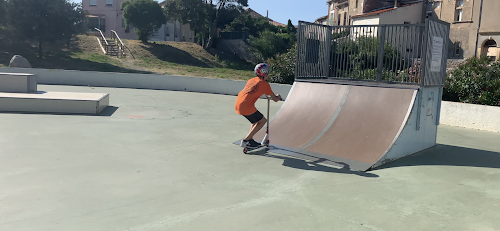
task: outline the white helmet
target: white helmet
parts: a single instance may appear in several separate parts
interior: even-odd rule
[[[270,72],[270,70],[269,66],[265,63],[261,63],[256,65],[254,70],[255,74],[259,77],[263,77]]]

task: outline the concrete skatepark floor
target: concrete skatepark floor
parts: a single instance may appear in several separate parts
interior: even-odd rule
[[[39,85],[39,90],[81,92],[110,93],[110,107],[98,116],[14,113],[0,113],[0,230],[16,231],[27,230],[177,230],[215,230],[219,231],[254,230],[453,230],[497,230],[500,225],[500,183],[500,134],[440,125],[436,147],[368,172],[355,172],[269,153],[261,155],[244,155],[241,148],[231,143],[247,134],[249,126],[247,121],[233,112],[234,96],[183,92]],[[271,115],[275,114],[283,103],[271,103]],[[266,100],[260,100],[257,107],[264,113],[267,105]]]

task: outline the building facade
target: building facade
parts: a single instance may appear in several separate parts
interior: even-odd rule
[[[82,0],[82,9],[88,13],[88,30],[90,33],[94,33],[96,28],[100,29],[107,38],[111,37],[111,30],[115,30],[119,37],[123,39],[138,39],[138,37],[135,33],[132,27],[128,33],[125,30],[125,22],[123,18],[123,12],[121,9],[121,3],[127,0]],[[194,31],[191,30],[189,24],[183,25],[176,21],[177,22],[168,22],[159,29],[151,39],[153,41],[170,41],[193,42],[195,41]]]
[[[434,17],[438,18],[451,24],[450,38],[452,45],[449,52],[451,59],[466,59],[472,57],[486,56],[493,60],[499,60],[500,52],[498,45],[500,41],[500,26],[496,20],[494,20],[495,16],[500,10],[500,0],[434,0],[433,4],[434,12]]]
[[[349,25],[350,23],[349,4],[349,0],[331,0],[327,2],[328,6],[328,15],[327,24],[330,25],[334,25],[338,26],[343,25]]]
[[[314,23],[318,24],[327,25],[328,21],[326,20],[328,20],[328,16],[324,16],[319,18],[317,19],[316,19]]]
[[[395,1],[367,0],[327,0],[328,10],[328,25],[343,26],[348,25],[352,25],[353,21],[353,17],[358,16],[369,13],[380,11],[391,8],[396,7],[402,6],[423,1],[421,0],[399,0]],[[417,13],[423,13],[422,11]]]
[[[500,26],[494,18],[495,14],[500,11],[500,0],[401,0],[397,1],[367,0],[327,0],[328,10],[326,24],[338,26],[351,25],[390,24],[413,23],[424,22],[427,16],[435,18],[450,23],[450,36],[448,57],[451,59],[466,59],[472,57],[486,56],[493,60],[500,60]],[[407,8],[406,9],[390,10],[395,7]],[[421,2],[419,6],[413,4]]]

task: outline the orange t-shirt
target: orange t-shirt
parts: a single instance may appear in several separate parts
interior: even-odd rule
[[[244,115],[250,115],[256,112],[257,110],[254,104],[258,99],[258,98],[264,94],[267,95],[272,95],[274,94],[269,83],[266,81],[258,77],[254,77],[248,81],[244,89],[239,92],[235,105],[235,109],[237,114]]]

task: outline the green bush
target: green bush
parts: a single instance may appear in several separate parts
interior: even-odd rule
[[[365,69],[355,68],[349,71],[340,71],[338,72],[341,77],[342,75],[342,78],[346,78],[356,80],[375,80],[377,79],[377,75],[378,69]],[[392,72],[384,68],[383,70],[382,68],[382,75],[381,80],[387,82],[393,81],[394,77],[394,72]]]
[[[443,95],[443,100],[476,104],[495,106],[500,106],[500,63],[496,62],[491,62],[488,57],[478,58],[474,57],[468,59],[465,63],[450,73],[446,80]]]
[[[291,49],[290,49],[285,53],[276,55],[274,58],[267,59],[267,64],[271,67],[270,77],[270,82],[276,83],[287,84],[293,84],[295,77],[296,55],[296,44],[294,44]]]
[[[378,57],[380,42],[379,38],[366,36],[358,37],[355,41],[348,39],[342,39],[332,44],[332,55],[336,61],[332,65],[330,76],[345,78],[366,79],[376,79],[376,71],[378,64]],[[384,53],[383,80],[388,81],[395,81],[395,79],[390,76],[396,76],[397,73],[402,72],[399,70],[409,68],[409,61],[403,62],[401,56],[394,46],[388,43],[384,43]],[[401,64],[405,63],[408,66],[398,65],[400,66],[393,65],[393,60]]]
[[[289,47],[288,40],[284,39],[284,35],[267,30],[263,32],[259,32],[259,37],[250,36],[249,40],[249,50],[254,53],[257,58],[262,61],[270,58],[276,55],[276,54],[280,54],[286,51]]]
[[[5,14],[6,10],[4,9],[5,5],[6,5],[4,0],[0,0],[0,27],[4,22],[5,18]]]

